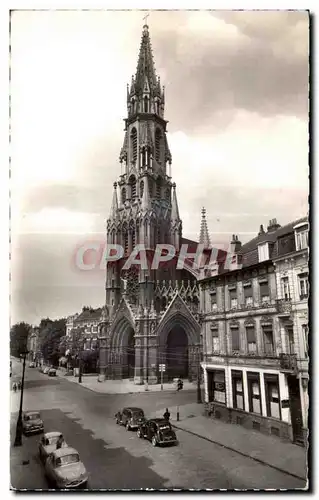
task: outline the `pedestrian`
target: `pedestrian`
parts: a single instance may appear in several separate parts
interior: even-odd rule
[[[56,445],[56,449],[60,449],[62,446],[64,442],[64,439],[62,434],[61,433],[57,441]]]
[[[20,382],[22,381],[18,381],[17,389],[20,390],[21,390],[22,383]]]
[[[15,393],[17,389],[17,386],[15,382],[14,381],[12,388]]]
[[[170,411],[169,413],[168,408],[166,408],[166,410],[163,416],[163,418],[168,421],[169,421],[170,417]]]

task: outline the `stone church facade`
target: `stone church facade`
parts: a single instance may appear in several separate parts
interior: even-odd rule
[[[176,269],[176,259],[157,269],[152,269],[149,262],[147,270],[135,265],[127,270],[123,269],[126,259],[137,244],[144,244],[149,254],[153,255],[157,244],[170,244],[175,246],[177,256],[182,244],[188,244],[188,252],[195,251],[198,243],[182,238],[182,223],[179,213],[176,190],[171,174],[172,159],[167,139],[167,122],[164,117],[165,105],[164,88],[155,72],[148,26],[144,25],[136,73],[127,89],[127,113],[123,146],[120,153],[121,174],[115,183],[110,214],[107,223],[107,244],[121,244],[124,250],[123,259],[108,265],[106,277],[106,301],[100,326],[99,342],[100,348],[99,358],[100,380],[130,378],[137,384],[159,382],[159,364],[166,364],[165,379],[169,380],[179,376],[191,380],[197,377],[201,346],[199,304],[200,300],[197,271],[193,270],[191,265],[180,270]],[[208,248],[209,241],[204,212],[200,240]]]

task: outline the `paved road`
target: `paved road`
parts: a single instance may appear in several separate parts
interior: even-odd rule
[[[128,432],[122,427],[116,425],[113,417],[115,412],[123,406],[133,404],[141,407],[148,413],[167,406],[176,405],[176,395],[167,393],[155,393],[123,395],[112,395],[98,394],[61,378],[51,379],[35,370],[27,368],[25,390],[24,409],[40,409],[46,430],[58,430],[63,433],[67,441],[78,450],[89,472],[91,489],[139,489],[152,488],[156,489],[177,488],[207,489],[300,488],[304,486],[303,482],[246,458],[182,431],[177,431],[179,446],[165,448],[153,447],[149,442],[138,439],[135,432]],[[38,435],[24,438],[22,448],[12,448],[11,484],[15,488],[47,488],[42,468],[37,458]],[[14,435],[20,393],[12,394],[12,435]],[[195,401],[196,391],[185,392],[179,395],[179,404]],[[21,466],[21,454],[30,462]],[[19,370],[21,366],[16,365],[14,369]]]

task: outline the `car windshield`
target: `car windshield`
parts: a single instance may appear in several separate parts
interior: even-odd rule
[[[140,418],[144,417],[144,414],[142,410],[138,411],[133,411],[133,417],[136,418]]]
[[[55,445],[57,442],[59,438],[59,436],[52,436],[54,437],[47,438],[45,442],[45,444],[46,446],[51,445]]]
[[[28,415],[24,418],[29,421],[32,420],[36,420],[40,419],[40,415],[37,413],[33,413],[35,414]]]
[[[171,425],[166,423],[162,423],[164,424],[159,424],[159,428],[161,431],[166,430],[171,430]]]
[[[56,466],[59,467],[59,466],[68,465],[74,463],[80,462],[79,455],[75,453],[73,454],[67,455],[57,458],[56,462]]]

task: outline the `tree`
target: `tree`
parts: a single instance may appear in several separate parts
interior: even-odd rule
[[[60,356],[60,344],[61,338],[65,336],[66,332],[66,321],[63,317],[63,319],[55,320],[53,321],[48,319],[46,320],[41,320],[41,323],[44,327],[41,332],[41,349],[43,356],[44,360],[51,363],[53,365],[57,367]]]
[[[10,331],[10,353],[12,356],[19,357],[21,353],[25,352],[27,349],[27,342],[28,336],[32,328],[31,325],[24,322],[20,322],[20,323],[13,325]]]

